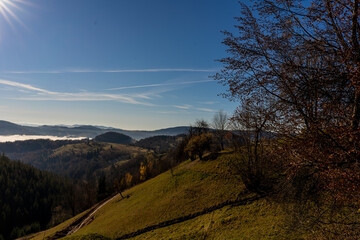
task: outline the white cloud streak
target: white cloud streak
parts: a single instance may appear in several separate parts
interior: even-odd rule
[[[59,70],[55,70],[39,71],[33,70],[35,71],[4,71],[0,73],[13,74],[56,74],[77,73],[133,73],[154,72],[215,72],[219,70],[217,69],[207,69],[175,68],[160,68],[158,69],[120,69],[106,70],[84,69],[79,69]]]
[[[27,84],[24,84],[17,82],[5,80],[0,79],[0,84],[6,85],[14,87],[16,87],[29,90],[35,91],[48,94],[57,94],[54,92],[48,91],[43,89],[37,88]]]
[[[193,110],[207,112],[216,112],[216,110],[207,108],[201,108],[195,107],[191,105],[186,104],[184,105],[174,105],[173,107],[183,110]]]
[[[193,107],[190,105],[175,105],[174,107],[178,108],[179,109],[187,110]]]
[[[212,101],[207,101],[203,102],[199,102],[199,104],[208,105],[213,105],[217,103],[218,102]]]
[[[195,109],[201,111],[206,112],[216,112],[217,110],[206,108],[197,108]]]
[[[153,104],[146,102],[141,101],[141,99],[146,100],[151,100],[150,96],[146,94],[111,94],[105,93],[87,92],[81,91],[83,92],[74,93],[58,92],[50,91],[27,84],[11,81],[0,79],[0,84],[9,86],[17,88],[20,91],[25,89],[36,93],[35,95],[23,97],[13,98],[11,99],[20,100],[47,101],[117,101],[125,103],[134,104],[144,105],[149,106],[153,106]]]
[[[122,90],[127,89],[144,88],[155,87],[166,86],[183,85],[195,84],[199,83],[214,82],[214,80],[202,80],[198,81],[188,81],[182,82],[166,83],[150,84],[144,85],[128,86],[115,88],[105,89],[108,90]]]

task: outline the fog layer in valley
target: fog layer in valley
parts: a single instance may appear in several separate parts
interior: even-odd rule
[[[10,135],[6,136],[0,136],[0,142],[12,142],[19,141],[32,140],[41,139],[60,140],[78,140],[87,139],[84,137],[72,137],[66,136],[62,137],[54,136],[33,135]]]

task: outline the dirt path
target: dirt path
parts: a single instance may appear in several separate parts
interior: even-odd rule
[[[91,212],[85,219],[80,222],[80,224],[79,224],[69,231],[66,235],[70,235],[76,232],[84,226],[91,222],[92,219],[95,213],[101,208],[116,197],[118,195],[116,195],[114,196],[103,203],[97,207],[93,210]]]
[[[117,195],[115,195],[111,197],[104,200],[100,202],[91,209],[85,214],[81,217],[77,219],[72,223],[68,226],[60,231],[56,232],[55,234],[51,236],[46,238],[48,240],[52,240],[64,237],[68,235],[70,235],[74,233],[83,227],[91,222],[93,217],[95,213],[109,202],[114,199]]]

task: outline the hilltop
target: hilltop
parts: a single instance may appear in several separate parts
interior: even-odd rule
[[[99,135],[94,138],[94,141],[99,142],[115,143],[122,144],[128,144],[132,142],[133,140],[132,138],[124,134],[119,133],[115,132],[106,132],[106,133]]]

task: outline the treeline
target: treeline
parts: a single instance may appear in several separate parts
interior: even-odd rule
[[[73,214],[71,207],[72,199],[75,193],[68,190],[77,186],[70,181],[50,173],[38,170],[31,166],[22,163],[18,161],[13,161],[4,156],[0,156],[0,239],[13,239],[29,233],[39,231],[64,220]],[[86,206],[77,209],[77,211],[83,210]]]

